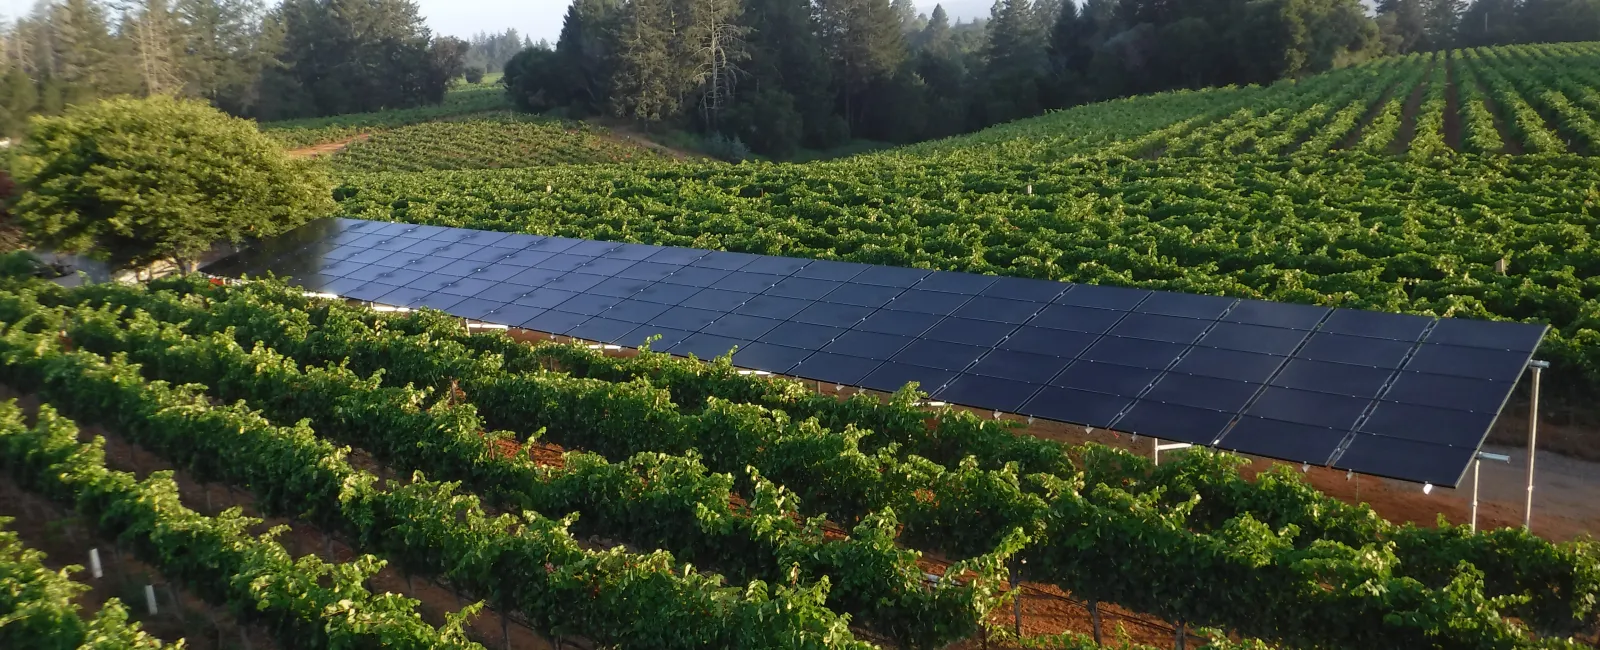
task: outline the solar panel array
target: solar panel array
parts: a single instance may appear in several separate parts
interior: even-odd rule
[[[1457,485],[1545,332],[1543,325],[1451,319],[897,267],[345,219],[326,219],[210,266],[213,275],[288,275],[306,289],[395,306],[435,308],[465,318],[634,348],[658,334],[653,350],[709,358],[739,347],[732,361],[740,367],[890,392],[914,380],[935,400],[1419,482]]]

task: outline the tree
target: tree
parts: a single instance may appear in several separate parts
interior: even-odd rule
[[[1462,47],[1477,47],[1520,42],[1520,26],[1518,18],[1518,5],[1516,0],[1473,0],[1464,12],[1458,28],[1458,44]]]
[[[1425,31],[1426,23],[1422,0],[1380,0],[1377,7],[1379,25],[1387,52],[1395,54],[1403,54],[1415,51],[1425,43]]]
[[[891,8],[899,23],[902,33],[909,34],[916,30],[917,16],[916,8],[912,0],[891,0]]]
[[[0,81],[0,122],[0,135],[13,138],[20,135],[25,128],[28,116],[34,113],[38,106],[38,90],[35,84],[20,67],[12,67]]]
[[[677,44],[681,68],[688,72],[687,81],[691,91],[699,94],[698,104],[702,121],[710,130],[716,130],[718,117],[732,100],[737,82],[746,72],[739,65],[749,58],[745,37],[749,30],[738,22],[742,7],[737,0],[685,0],[687,5],[683,13],[686,19]]]
[[[550,98],[558,104],[572,106],[582,112],[597,113],[609,104],[612,80],[616,64],[618,24],[622,13],[620,4],[615,0],[574,0],[567,13],[555,50],[558,55],[560,81],[549,84]]]
[[[1041,108],[1039,100],[1039,82],[1046,69],[1046,53],[1045,32],[1039,25],[1030,0],[997,0],[988,27],[989,42],[984,51],[984,76],[989,89],[983,107],[987,122],[996,123],[1036,114]]]
[[[38,117],[32,121],[28,138],[19,146],[14,165],[16,182],[24,191],[13,212],[32,242],[59,251],[94,255],[120,268],[173,259],[186,268],[218,242],[275,235],[332,211],[331,181],[310,162],[291,160],[279,144],[259,132],[252,122],[227,116],[201,102],[160,96],[144,99],[116,99],[73,107],[60,117]]]
[[[1465,11],[1465,0],[1425,0],[1422,7],[1423,15],[1423,35],[1426,48],[1430,50],[1448,49],[1457,43],[1457,33],[1460,20]]]
[[[308,96],[318,115],[329,115],[408,107],[441,100],[449,80],[459,75],[465,44],[455,39],[434,39],[411,0],[285,0],[279,7],[285,35],[277,58]]]
[[[609,94],[613,112],[619,116],[646,122],[659,122],[676,117],[681,107],[684,72],[673,55],[672,35],[676,28],[672,0],[631,0],[623,11],[617,35],[616,54]]]
[[[463,71],[463,76],[465,81],[470,84],[477,84],[482,83],[485,77],[486,73],[483,67],[473,65],[465,67]]]
[[[918,53],[932,49],[948,49],[952,47],[952,40],[951,27],[948,15],[941,4],[936,5],[922,29],[912,37],[912,49]]]
[[[208,99],[216,106],[233,114],[244,115],[254,114],[259,104],[262,77],[275,57],[282,40],[282,33],[267,34],[268,17],[259,0],[176,0],[174,7],[176,22],[176,39],[182,53],[181,72],[189,94]]]
[[[907,56],[905,41],[900,28],[900,21],[887,0],[817,0],[821,37],[835,72],[834,79],[839,84],[845,120],[853,127],[859,124],[864,107],[860,102],[873,83],[890,78]]]
[[[124,38],[129,39],[138,69],[142,94],[147,95],[181,93],[184,89],[180,56],[181,46],[175,37],[173,12],[169,9],[166,0],[144,0],[142,5],[136,7],[128,13],[122,31]]]
[[[468,53],[467,64],[481,68],[488,72],[503,71],[505,64],[521,49],[530,48],[534,45],[513,28],[508,28],[504,33],[490,34],[481,32],[470,39],[471,48]]]
[[[758,97],[773,85],[790,97],[792,106],[800,116],[802,144],[818,148],[828,148],[842,142],[848,135],[848,129],[834,111],[835,95],[831,94],[832,79],[828,57],[819,35],[819,26],[809,0],[747,0],[739,21],[746,30],[749,58],[743,66],[749,75],[749,81],[737,89],[735,103],[748,102],[770,107],[781,99]],[[767,117],[780,123],[786,117],[754,111],[746,114]],[[771,154],[756,147],[757,152]]]
[[[566,105],[567,95],[567,80],[560,67],[561,59],[554,49],[528,48],[513,56],[506,64],[502,81],[506,87],[508,95],[516,106],[524,111],[542,112]]]
[[[68,105],[92,100],[97,97],[133,91],[133,82],[125,74],[133,69],[120,65],[116,43],[111,35],[108,18],[103,7],[92,0],[63,0],[49,8],[49,41],[51,48],[46,55],[51,62],[49,66],[50,74],[60,84],[63,102]]]
[[[1268,83],[1284,77],[1298,74],[1306,68],[1307,28],[1302,18],[1298,0],[1253,0],[1249,5],[1245,18],[1234,25],[1233,36],[1235,54],[1241,65],[1244,79],[1252,83]]]

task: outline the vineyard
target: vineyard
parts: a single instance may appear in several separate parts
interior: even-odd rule
[[[0,380],[38,396],[37,413],[0,408],[0,451],[15,481],[75,511],[107,540],[140,540],[130,550],[192,590],[308,647],[472,647],[465,620],[490,615],[552,639],[633,648],[939,647],[979,637],[1005,639],[1015,584],[1061,588],[1097,611],[1120,607],[1208,638],[1211,646],[1569,648],[1565,636],[1593,634],[1600,623],[1600,566],[1590,542],[1551,544],[1522,531],[1398,525],[1314,491],[1292,469],[1245,481],[1233,456],[1200,451],[1157,467],[1141,457],[1099,446],[1070,447],[1013,433],[1007,425],[952,409],[925,410],[911,389],[886,402],[863,394],[841,401],[792,382],[650,352],[625,359],[571,344],[523,345],[498,332],[471,332],[438,311],[395,315],[313,298],[272,282],[223,287],[196,278],[134,286],[59,287],[41,282],[11,282],[0,293]],[[180,493],[164,470],[139,478],[107,463],[103,441],[84,441],[73,425],[100,427],[156,455],[187,482],[223,483],[250,493],[252,507],[346,544],[361,555],[341,565],[312,554],[295,559],[270,534],[253,536],[251,518]],[[373,574],[388,564],[412,581],[442,584],[475,605],[436,623],[421,619],[414,600],[368,589]],[[82,635],[87,623],[61,603],[42,608],[28,634]],[[0,576],[29,572],[30,554],[10,553]],[[1068,634],[1051,647],[1076,647],[1089,641]],[[351,616],[318,617],[331,606]]]
[[[618,139],[605,130],[582,123],[570,123],[534,118],[520,118],[512,114],[491,114],[467,119],[425,123],[394,128],[352,143],[332,158],[336,170],[357,172],[511,168],[597,163],[647,162],[665,158],[653,150]]]
[[[262,125],[262,130],[287,147],[305,147],[324,143],[347,140],[361,134],[381,132],[390,129],[439,120],[456,119],[508,110],[510,106],[503,89],[493,84],[485,83],[456,88],[449,92],[441,104],[407,109],[399,109],[360,114],[270,122]]]
[[[27,496],[0,516],[0,648],[413,648],[841,649],[1044,648],[1584,648],[1600,643],[1600,545],[1588,538],[1554,544],[1523,530],[1403,524],[1314,490],[1297,467],[1244,476],[1245,459],[1197,447],[1159,464],[1124,450],[1024,436],[1016,423],[934,403],[913,384],[890,396],[825,394],[794,380],[648,351],[624,354],[571,342],[527,343],[435,311],[383,312],[268,280],[237,284],[186,276],[67,289],[45,281],[0,276],[0,496]],[[677,162],[592,126],[510,115],[503,91],[489,84],[456,89],[442,106],[262,125],[288,148],[358,139],[330,158],[343,216],[1009,275],[1448,316],[1547,321],[1554,327],[1540,350],[1564,390],[1592,397],[1600,378],[1600,44],[1555,44],[1406,55],[1270,86],[1175,92],[1082,106],[956,138],[842,159],[804,164]],[[1023,603],[1044,594],[1084,613],[1069,626]]]
[[[1572,385],[1600,386],[1600,309],[1592,279],[1600,275],[1600,252],[1594,239],[1600,159],[1589,157],[1600,98],[1600,44],[1563,44],[1407,56],[1274,86],[1174,93],[1086,106],[968,136],[883,153],[809,164],[688,164],[646,167],[603,165],[501,170],[348,175],[335,194],[351,217],[991,273],[1451,316],[1548,320],[1555,329],[1540,351]]]

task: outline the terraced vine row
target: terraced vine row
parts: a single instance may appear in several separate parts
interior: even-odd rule
[[[84,569],[73,564],[60,571],[51,570],[43,564],[44,554],[25,546],[17,534],[3,528],[13,519],[0,516],[0,646],[11,648],[27,648],[39,650],[63,650],[77,648],[94,648],[102,650],[156,650],[168,646],[142,630],[137,622],[130,621],[128,609],[116,598],[108,599],[93,617],[86,621],[80,615],[80,608],[73,600],[88,590],[88,586],[71,579],[70,574]],[[12,404],[0,406],[0,430],[18,431],[24,429],[19,410]]]
[[[1305,545],[1325,538],[1355,547],[1390,542],[1410,576],[1440,575],[1463,559],[1487,571],[1491,594],[1528,593],[1534,598],[1520,616],[1546,629],[1577,630],[1595,624],[1569,615],[1574,611],[1566,596],[1551,598],[1554,593],[1575,595],[1575,602],[1587,602],[1600,593],[1600,561],[1590,544],[1552,545],[1522,530],[1503,530],[1475,535],[1461,527],[1428,528],[1391,525],[1366,507],[1349,505],[1317,492],[1289,471],[1247,483],[1236,473],[1237,460],[1225,454],[1192,454],[1158,469],[1140,457],[1093,446],[1078,452],[1086,484],[1120,485],[1137,494],[1158,493],[1174,507],[1198,494],[1202,504],[1190,519],[1190,527],[1210,532],[1247,513],[1277,529],[1293,525],[1303,533],[1295,544]],[[1067,476],[1075,472],[1071,449],[1054,442],[1014,434],[1006,424],[946,408],[932,413],[917,405],[926,396],[903,390],[887,403],[862,394],[843,401],[811,391],[796,383],[741,374],[726,362],[711,364],[689,363],[656,353],[618,359],[574,344],[524,345],[496,332],[468,334],[456,319],[435,311],[401,315],[329,305],[272,284],[253,284],[246,290],[281,305],[325,316],[354,315],[380,330],[394,330],[500,357],[510,372],[533,372],[553,366],[577,375],[617,382],[644,381],[670,392],[676,404],[693,405],[715,398],[754,403],[781,410],[795,418],[815,417],[826,427],[840,431],[852,426],[874,432],[860,441],[864,449],[882,449],[892,444],[899,458],[919,456],[952,466],[971,456],[984,468],[998,469],[1015,462],[1023,475],[1039,472]],[[180,281],[164,284],[189,292],[205,287]],[[312,318],[322,328],[329,321]]]
[[[584,550],[565,529],[571,522],[547,519],[534,514],[488,516],[473,498],[454,495],[454,485],[428,482],[419,473],[407,484],[380,491],[376,477],[347,465],[343,451],[317,438],[305,424],[279,428],[242,406],[214,407],[193,390],[146,383],[138,367],[85,352],[61,352],[55,333],[30,334],[24,325],[10,328],[3,340],[6,382],[38,387],[41,396],[85,419],[118,426],[128,438],[155,450],[199,476],[249,486],[263,509],[304,517],[330,530],[343,532],[359,546],[390,556],[413,572],[438,576],[503,608],[521,612],[540,629],[638,648],[708,647],[870,647],[851,639],[843,621],[820,606],[826,587],[765,586],[756,581],[741,590],[721,585],[718,577],[700,575],[665,552],[634,554],[619,548],[601,552]],[[397,635],[405,629],[374,620],[375,634]],[[319,616],[302,611],[288,623],[315,625]],[[254,368],[233,367],[232,382],[248,381]],[[313,565],[301,568],[313,583],[322,572]],[[415,647],[398,637],[386,647]],[[364,570],[353,575],[358,584],[372,572]],[[376,571],[377,560],[367,559],[360,564]],[[451,647],[437,641],[424,647]]]
[[[347,140],[361,134],[381,132],[389,129],[439,120],[507,110],[511,104],[502,87],[492,84],[477,84],[453,89],[447,92],[443,103],[404,109],[394,109],[375,112],[328,117],[268,122],[261,125],[262,130],[286,147],[305,147],[325,143]]]
[[[498,114],[461,120],[430,122],[396,128],[378,134],[368,139],[352,143],[333,157],[334,167],[347,171],[397,171],[510,168],[568,164],[658,161],[666,158],[647,147],[625,143],[602,129],[582,123],[567,123],[539,118],[524,118],[511,114]]]
[[[1170,537],[1175,531],[1187,529],[1183,523],[1188,517],[1184,513],[1188,508],[1183,505],[1173,508],[1158,505],[1158,501],[1150,501],[1147,494],[1142,505],[1137,505],[1140,500],[1131,494],[1126,495],[1134,501],[1125,502],[1113,495],[1123,492],[1115,489],[1112,494],[1105,494],[1101,492],[1110,489],[1102,485],[1089,491],[1093,496],[1086,495],[1064,502],[1059,500],[1053,505],[1047,504],[1043,506],[1058,513],[1054,516],[1044,518],[1045,528],[1044,538],[1050,540],[1049,546],[1072,545],[1057,532],[1053,539],[1050,530],[1065,531],[1060,526],[1066,525],[1066,521],[1086,522],[1091,520],[1082,518],[1096,511],[1091,504],[1101,499],[1108,498],[1112,499],[1107,505],[1117,503],[1119,507],[1113,509],[1108,507],[1099,517],[1113,517],[1104,524],[1113,527],[1098,529],[1098,534],[1110,534],[1121,527],[1131,525],[1127,514],[1110,514],[1125,509],[1130,509],[1134,512],[1148,512],[1143,517],[1155,517],[1158,519],[1146,521],[1142,526],[1135,524],[1135,529],[1144,530],[1140,539],[1146,539],[1152,534],[1166,542],[1162,547],[1179,549],[1179,554],[1189,552],[1181,549],[1200,549],[1193,546],[1194,542],[1185,542],[1186,539],[1200,540],[1210,538],[1212,534],[1191,532],[1179,534],[1175,539]],[[1034,488],[1026,488],[1017,482],[1014,470],[998,473],[988,473],[991,478],[976,482],[973,478],[985,475],[974,467],[964,465],[959,472],[952,471],[946,477],[953,476],[964,477],[961,482],[967,491],[978,490],[977,494],[989,492],[996,496],[974,501],[972,497],[965,497],[959,502],[954,502],[936,507],[934,513],[944,512],[949,514],[940,516],[952,518],[952,521],[946,522],[943,529],[938,531],[942,538],[948,536],[959,539],[962,532],[957,527],[963,523],[969,526],[974,522],[972,512],[988,512],[998,510],[1014,510],[1018,505],[1005,506],[1006,498],[996,502],[995,497],[1002,497],[1008,492],[1014,493],[1018,490],[1022,490],[1023,501],[1014,503],[1026,504],[1030,493],[1036,498],[1043,496],[1034,492]],[[1094,563],[1099,554],[1080,550],[1072,554],[1071,570],[1062,572],[1073,577],[1069,578],[1056,577],[1055,581],[1083,595],[1091,598],[1097,595],[1094,589],[1107,589],[1112,585],[1125,584],[1131,582],[1142,582],[1146,583],[1138,587],[1124,586],[1123,590],[1159,590],[1155,593],[1178,598],[1175,591],[1165,591],[1159,586],[1163,579],[1155,577],[1179,569],[1160,560],[1159,556],[1149,558],[1148,562],[1164,567],[1164,571],[1153,571],[1149,575],[1143,570],[1139,571],[1135,580],[1129,580],[1130,576],[1116,572],[1128,569],[1113,570],[1111,574],[1105,574],[1105,566]],[[629,420],[635,423],[635,428],[645,428],[644,435],[634,434],[639,439],[652,434],[652,438],[672,439],[678,429],[660,425],[664,418],[670,419],[664,412],[642,414]],[[1118,602],[1126,605],[1131,601],[1140,603],[1152,608],[1164,608],[1193,607],[1194,605],[1174,605],[1169,603],[1147,602],[1157,599],[1149,595],[1138,596],[1139,592],[1116,594],[1099,593],[1109,597],[1098,599],[1110,602]],[[1023,552],[1030,558],[1029,571],[1036,571],[1035,567],[1044,567],[1044,575],[1051,575],[1052,561],[1056,562],[1058,567],[1062,558],[1049,549],[1036,547]],[[473,395],[481,407],[504,401],[509,396],[500,394],[484,396],[483,386],[479,386],[470,376],[455,375],[469,395]],[[1208,621],[1213,619],[1185,615],[1199,612],[1203,616],[1224,616],[1229,627],[1238,627],[1242,630],[1250,630],[1240,624],[1233,616],[1225,614],[1205,614],[1203,610],[1166,609],[1156,611],[1173,619],[1196,621]],[[1214,532],[1219,542],[1225,539],[1230,540],[1229,546],[1246,547],[1254,542],[1245,542],[1249,537],[1237,538],[1238,531],[1234,528],[1243,522],[1250,521],[1248,517],[1230,520]],[[1330,548],[1322,544],[1314,544],[1297,551],[1287,551],[1295,545],[1288,542],[1295,536],[1291,536],[1279,543],[1290,543],[1284,550],[1268,553],[1274,555],[1286,552],[1310,553],[1322,558]],[[520,421],[531,422],[536,426],[540,423],[552,422],[548,414],[542,415],[536,411],[509,414]],[[572,394],[556,401],[563,403],[579,400],[587,400],[592,404],[596,396],[589,393],[606,391],[605,387],[595,386],[588,391]],[[1193,593],[1195,581],[1205,582],[1221,580],[1225,583],[1233,581],[1214,574],[1189,577],[1183,593]],[[908,513],[904,518],[907,523],[908,536],[919,527],[917,518],[926,514],[916,512],[916,504],[906,504]],[[417,366],[415,358],[408,362],[402,362],[397,358],[392,356],[388,358],[391,367],[401,367],[416,368],[420,377],[429,373]],[[758,422],[748,421],[747,424],[730,428],[728,434],[749,435],[749,432],[760,430]],[[946,484],[949,479],[936,476],[931,480],[923,480],[930,488],[937,499],[944,500],[937,496],[945,490],[939,486]],[[1081,503],[1076,508],[1090,507],[1090,510],[1080,510],[1068,520],[1058,520],[1054,517],[1066,516],[1066,512],[1058,510],[1067,503]],[[360,359],[373,357],[355,350],[347,350],[330,351],[331,354],[349,353],[351,360],[358,364]],[[1097,576],[1101,579],[1081,584],[1076,576],[1085,571],[1098,571]],[[1070,475],[1062,474],[1061,478],[1051,479],[1063,485],[1080,484],[1084,477],[1074,478]],[[1251,572],[1248,582],[1252,584],[1258,583],[1262,577],[1262,572],[1267,571],[1266,567],[1258,567]],[[612,433],[591,426],[586,437],[599,437],[603,439]],[[1303,607],[1321,611],[1324,618],[1332,614],[1325,608],[1332,607],[1331,603],[1323,603],[1320,607],[1302,603]],[[1453,572],[1447,569],[1442,574],[1423,577],[1429,582],[1441,579],[1446,583],[1453,581],[1446,575]],[[199,313],[228,313],[225,302],[210,309],[202,309]],[[1412,588],[1405,587],[1408,581],[1403,579],[1398,582],[1390,581],[1391,588],[1404,592]],[[549,426],[550,431],[584,426],[582,422],[569,422],[563,426]],[[1248,593],[1251,588],[1246,585],[1235,585],[1228,591],[1233,594]],[[1008,484],[1018,487],[1006,488],[998,493],[993,493],[993,488],[985,485],[994,485],[996,480],[1001,480],[1000,486]],[[1294,593],[1292,588],[1285,592],[1286,584],[1275,584],[1276,593]],[[1116,566],[1115,555],[1099,559],[1113,566]],[[618,402],[616,406],[608,407],[610,412],[617,413],[617,408],[631,408],[622,405],[626,402]],[[1158,520],[1166,520],[1167,524],[1153,528],[1145,528]],[[436,377],[449,376],[457,371],[440,373],[435,370],[432,374]],[[1214,548],[1207,553],[1228,553],[1224,548]],[[437,344],[430,344],[426,347],[412,349],[437,349]],[[712,404],[706,408],[711,411],[718,407],[713,399]],[[1143,544],[1148,542],[1135,543],[1135,548],[1144,549]],[[1062,495],[1052,495],[1049,499],[1060,499]],[[391,345],[399,343],[399,339],[392,339]],[[1168,530],[1173,532],[1165,533],[1156,533],[1160,530]],[[637,407],[632,407],[631,412],[638,413]],[[400,377],[401,381],[415,378]],[[325,327],[318,327],[316,331],[323,331]],[[1053,492],[1047,489],[1044,494],[1048,495]],[[1333,561],[1332,557],[1323,557],[1328,561]],[[1331,578],[1321,576],[1320,580],[1327,580]],[[1462,594],[1456,594],[1453,598],[1461,598]],[[1394,634],[1395,630],[1390,630],[1385,634]],[[1463,576],[1457,576],[1454,580],[1459,581]],[[212,323],[211,326],[220,326],[220,323]],[[1026,507],[1025,511],[1039,506]],[[1175,524],[1178,528],[1166,528]],[[1375,576],[1368,575],[1366,579],[1371,579]],[[595,417],[591,416],[587,419],[593,421]],[[1177,584],[1173,584],[1173,589],[1177,590]],[[1152,553],[1160,550],[1151,548]],[[1279,625],[1288,619],[1281,619]],[[428,341],[427,337],[423,337],[422,341]],[[1077,501],[1086,497],[1087,501]],[[1023,517],[1020,521],[1025,521],[1028,517]],[[709,441],[702,437],[701,442]],[[1303,594],[1300,598],[1310,597]],[[571,420],[580,420],[574,416]],[[661,403],[658,398],[654,403]],[[1002,523],[1005,519],[995,522]],[[1240,579],[1245,579],[1241,573]],[[1067,582],[1061,583],[1062,578]],[[1336,607],[1333,611],[1339,611]]]
[[[76,427],[47,407],[40,410],[39,424],[31,429],[21,426],[20,412],[13,402],[0,407],[0,449],[10,474],[24,486],[74,508],[104,537],[125,540],[139,557],[213,602],[223,603],[267,625],[276,634],[306,648],[390,647],[399,648],[483,648],[465,639],[456,619],[440,629],[424,623],[414,609],[416,601],[389,594],[373,594],[362,584],[383,565],[369,555],[344,564],[329,564],[312,555],[295,560],[273,538],[274,532],[257,538],[246,531],[256,522],[231,509],[213,518],[198,514],[179,503],[176,484],[162,472],[141,481],[127,473],[110,470],[104,464],[103,440],[87,444],[78,442]],[[93,377],[71,371],[85,368],[69,368],[54,377],[65,395],[104,406],[108,394],[80,392],[88,385],[99,391],[107,387],[94,379],[116,382],[113,371]],[[41,372],[49,361],[63,362],[63,357],[45,353],[23,360],[7,349],[6,381],[15,381],[21,363],[34,363],[33,372]],[[254,469],[276,461],[279,472],[315,470],[282,463],[283,457],[254,458]],[[231,444],[229,435],[212,433],[213,447]],[[182,437],[186,430],[162,430],[159,435]],[[142,392],[143,383],[121,385]],[[17,343],[19,338],[8,333],[4,342]]]

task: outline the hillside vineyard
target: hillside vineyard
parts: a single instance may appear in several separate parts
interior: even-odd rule
[[[1088,282],[1447,316],[1548,320],[1554,328],[1541,350],[1558,372],[1591,384],[1600,382],[1600,334],[1590,329],[1600,314],[1589,279],[1600,275],[1594,240],[1596,163],[1587,133],[1600,109],[1600,44],[1564,44],[1472,50],[1388,59],[1294,83],[1158,95],[1085,106],[959,138],[883,153],[810,164],[598,166],[349,175],[338,192],[344,216]]]
[[[37,386],[41,398],[68,418],[104,424],[204,479],[248,485],[263,510],[294,515],[412,573],[434,577],[542,630],[629,647],[858,647],[838,614],[901,647],[939,647],[977,632],[1010,575],[1067,589],[1083,598],[1292,645],[1327,647],[1564,647],[1552,638],[1533,641],[1524,625],[1561,635],[1593,627],[1594,559],[1582,544],[1550,544],[1517,529],[1483,533],[1387,524],[1364,507],[1346,506],[1307,487],[1292,470],[1244,482],[1230,456],[1199,452],[1158,468],[1128,453],[1013,436],[1004,425],[957,411],[923,412],[911,399],[836,401],[789,382],[657,354],[618,360],[578,346],[517,344],[500,332],[471,333],[438,312],[398,315],[318,299],[270,282],[220,288],[198,277],[140,287],[96,286],[71,291],[40,283],[11,284],[0,296],[0,368],[7,384]],[[58,426],[37,433],[0,428],[5,451],[39,473],[22,475],[64,500],[97,484],[60,463],[98,462]],[[386,482],[348,464],[334,444],[357,445],[388,471],[417,472],[409,483]],[[90,499],[78,506],[112,535],[128,524]],[[958,561],[925,587],[919,550]],[[626,544],[603,550],[582,546],[572,535],[600,535]],[[634,617],[685,622],[671,628],[618,626]],[[492,517],[479,509],[482,505],[525,513]],[[1523,594],[1502,609],[1484,599]],[[403,619],[404,601],[385,605]],[[550,454],[550,442],[578,451]],[[166,559],[174,570],[205,571]],[[545,519],[573,511],[578,520]]]
[[[1388,58],[1272,86],[1173,92],[1085,105],[955,138],[806,164],[716,163],[682,147],[741,157],[731,142],[665,145],[624,129],[514,112],[504,85],[458,85],[440,104],[261,125],[277,144],[337,177],[337,215],[428,240],[314,243],[284,235],[288,280],[195,274],[69,288],[38,278],[22,253],[0,263],[0,527],[0,648],[244,648],[260,637],[283,649],[965,650],[1130,648],[1582,650],[1600,640],[1600,546],[1589,536],[1555,543],[1524,529],[1426,523],[1466,501],[1448,492],[1532,353],[1553,363],[1547,390],[1590,405],[1600,382],[1600,42],[1471,49]],[[818,299],[783,319],[788,326],[822,303],[854,331],[926,279],[983,285],[967,294],[933,282],[909,304],[1020,329],[1086,296],[1182,297],[1100,308],[1147,330],[1092,335],[1212,350],[1211,371],[1255,372],[1237,347],[1153,338],[1176,318],[1224,325],[1233,346],[1304,345],[1266,356],[1309,361],[1295,385],[1376,417],[1404,376],[1452,375],[1405,394],[1472,416],[1451,453],[1411,459],[1403,447],[1380,448],[1350,474],[1239,457],[1225,438],[1159,458],[1081,440],[1128,441],[1137,402],[1183,405],[1148,382],[1094,432],[951,406],[975,394],[1022,401],[1016,383],[1056,386],[1005,344],[943,340],[916,353],[973,346],[981,356],[941,357],[941,387],[871,370],[851,391],[812,382],[760,336],[742,336],[738,354],[706,360],[756,317],[740,313],[806,268],[865,268],[918,278],[874,307]],[[596,314],[614,309],[627,255],[679,254],[615,241],[701,249],[664,277],[706,260],[794,265],[746,289],[712,287],[725,315],[644,345],[656,324],[517,303],[535,292],[510,278],[574,279],[566,299]],[[1450,470],[1425,488],[1362,492],[1362,471],[1430,463]],[[1208,378],[1176,387],[1185,399],[1229,399],[1223,378],[1177,369],[1188,357],[1168,356],[1126,368]],[[528,242],[446,258],[431,226],[477,229],[477,237]],[[1094,359],[1075,406],[1112,410],[1116,362]],[[1355,433],[1411,439],[1445,429],[1411,411]],[[1015,341],[1064,366],[1063,334],[1036,331]],[[553,239],[589,240],[513,270],[507,260]],[[1500,372],[1477,379],[1444,345],[1473,347]],[[337,277],[317,255],[350,246],[349,266]],[[861,358],[889,355],[883,337],[851,340]],[[1277,333],[1261,327],[1259,299],[1276,301]],[[1351,335],[1341,347],[1307,351],[1319,334]],[[1300,402],[1297,415],[1345,417],[1320,403]],[[1381,371],[1363,355],[1406,349]],[[1233,381],[1277,388],[1277,376]]]

